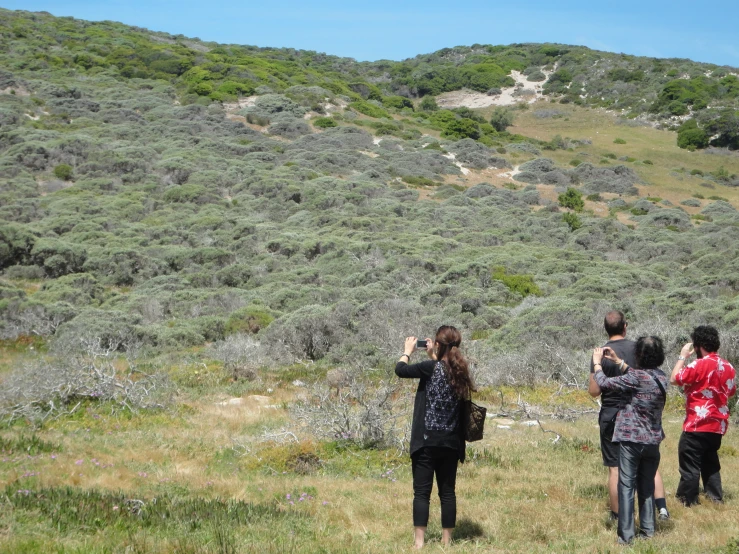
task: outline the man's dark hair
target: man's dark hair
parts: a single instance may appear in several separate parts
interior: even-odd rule
[[[654,369],[660,367],[664,362],[665,358],[663,342],[659,337],[653,336],[642,336],[637,339],[635,350],[635,355],[638,368],[645,369]]]
[[[607,313],[604,319],[604,327],[609,337],[617,335],[624,335],[626,326],[626,322],[624,314],[620,311],[615,311],[615,310]]]
[[[691,337],[695,351],[697,352],[699,347],[702,347],[706,352],[710,353],[717,352],[720,347],[719,333],[715,327],[706,325],[702,325],[695,328],[691,334]]]

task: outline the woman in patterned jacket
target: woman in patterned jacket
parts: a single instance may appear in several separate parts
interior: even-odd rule
[[[438,329],[435,339],[426,338],[426,351],[430,359],[409,366],[410,358],[417,346],[417,337],[405,338],[404,353],[396,365],[395,372],[398,377],[420,379],[415,397],[410,446],[414,489],[413,512],[415,548],[423,548],[429,513],[429,507],[434,475],[436,476],[441,506],[442,544],[449,545],[456,520],[456,501],[455,486],[458,461],[464,461],[465,446],[461,426],[462,401],[468,398],[474,388],[470,376],[467,362],[460,350],[461,333],[453,326],[443,326]]]
[[[617,414],[612,441],[619,442],[619,472],[618,491],[619,509],[617,530],[619,543],[630,544],[636,536],[634,512],[634,495],[638,492],[639,514],[639,534],[644,537],[652,537],[655,531],[654,494],[654,480],[660,459],[659,447],[664,437],[662,425],[662,415],[666,400],[666,390],[669,385],[667,377],[659,368],[665,360],[663,343],[659,337],[652,336],[648,337],[642,336],[636,341],[635,356],[638,368],[630,368],[610,347],[596,348],[593,353],[594,379],[599,390],[619,390],[628,394],[630,399]],[[601,363],[604,356],[620,367],[622,375],[610,378],[603,374]]]

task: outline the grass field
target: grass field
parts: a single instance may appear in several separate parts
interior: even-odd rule
[[[110,406],[90,404],[35,431],[20,424],[3,430],[0,469],[4,498],[0,511],[0,552],[85,552],[169,552],[402,552],[410,548],[412,490],[409,458],[396,450],[361,449],[337,442],[319,442],[290,423],[289,406],[305,389],[287,384],[277,373],[242,386],[219,382],[218,369],[205,369],[182,390],[175,408],[162,413],[112,414]],[[525,416],[513,421],[488,419],[485,440],[470,446],[470,460],[460,468],[458,479],[458,530],[450,552],[618,552],[615,530],[607,521],[605,474],[597,445],[598,435],[593,403],[584,392],[544,388],[487,390],[479,395],[494,413],[511,412],[522,401],[551,413],[574,408],[586,414],[574,421],[542,419],[542,426],[561,435],[557,443],[537,425],[524,426]],[[632,552],[718,552],[739,535],[739,521],[736,517],[739,440],[731,427],[721,451],[727,502],[722,507],[706,503],[689,510],[677,505],[672,496],[678,483],[677,446],[681,425],[680,400],[674,390],[665,419],[667,438],[662,447],[662,469],[673,519],[661,527],[653,541],[636,543]],[[427,550],[441,552],[438,499],[433,495]],[[241,404],[218,404],[236,394]],[[295,430],[296,439],[280,434],[285,428]]]

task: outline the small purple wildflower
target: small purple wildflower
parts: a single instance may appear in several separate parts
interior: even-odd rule
[[[84,460],[80,459],[75,461],[75,465],[82,465],[84,462]]]

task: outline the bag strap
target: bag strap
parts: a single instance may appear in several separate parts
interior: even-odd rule
[[[664,402],[666,405],[666,391],[664,387],[657,377],[656,377],[651,373],[649,373],[650,377],[655,381],[659,388],[663,396]]]
[[[662,393],[662,400],[663,398],[662,407],[664,408],[665,404],[667,404],[667,392],[660,382],[659,379],[656,378],[653,373],[648,373],[648,374],[657,385]]]

